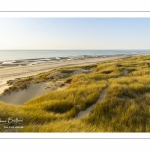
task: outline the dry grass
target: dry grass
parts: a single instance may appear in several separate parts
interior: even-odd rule
[[[149,65],[150,61],[150,56],[137,56],[130,58],[111,62],[104,62],[99,64],[87,66],[62,68],[19,80],[14,83],[11,88],[20,88],[31,83],[43,82],[62,80],[66,83],[71,84],[66,89],[59,91],[53,91],[46,94],[38,98],[32,99],[22,105],[18,106],[6,104],[1,102],[0,105],[0,118],[11,117],[17,117],[24,118],[24,122],[25,128],[18,130],[24,132],[150,132],[150,69]],[[105,99],[97,105],[88,116],[80,120],[75,120],[74,118],[78,113],[79,111],[84,110],[96,102],[102,90],[108,86],[108,82],[110,85]],[[72,75],[73,71],[84,69],[91,72],[89,73],[84,73],[76,75]],[[47,76],[56,72],[58,73],[57,78],[53,79],[51,78],[47,78]],[[128,74],[124,77],[124,70],[128,70]],[[58,74],[68,74],[63,78]]]

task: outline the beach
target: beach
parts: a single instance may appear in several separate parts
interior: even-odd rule
[[[110,56],[105,56],[89,58],[88,57],[80,59],[63,61],[58,61],[58,59],[53,62],[47,62],[38,64],[30,65],[27,64],[23,66],[18,66],[18,65],[11,67],[9,65],[6,67],[0,69],[0,94],[2,94],[4,90],[8,88],[9,86],[7,83],[8,80],[13,80],[17,78],[20,78],[35,75],[44,72],[59,68],[66,67],[75,66],[79,66],[93,64],[108,61],[112,61],[129,57],[133,56],[131,55],[114,55]],[[35,88],[29,89],[27,90],[29,91],[28,93],[29,95],[27,99],[33,98],[35,97],[33,96],[39,96],[43,94],[48,91],[43,89],[43,86],[39,85],[38,84],[36,88],[40,88],[39,89],[37,93],[40,93],[37,95],[32,94],[31,90],[32,91],[34,89],[35,92]],[[14,94],[12,95],[11,96],[11,100],[4,101],[10,103],[16,98],[15,97],[18,95]],[[20,104],[25,102],[26,100],[26,99],[22,99],[22,101],[15,102],[15,104]],[[22,91],[22,95],[23,93],[25,98],[27,93]],[[0,97],[1,99],[3,102],[3,97]],[[38,59],[34,59],[34,60],[39,61]],[[21,63],[23,61],[22,59]],[[18,97],[20,96],[19,94]]]

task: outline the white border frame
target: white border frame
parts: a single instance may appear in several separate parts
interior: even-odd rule
[[[54,11],[41,12],[39,11],[35,12],[25,11],[27,12],[19,11],[21,12],[3,11],[4,10],[0,11],[0,18],[150,18],[150,11],[135,11],[137,12],[131,11],[130,12],[128,11],[102,11],[93,12],[87,11],[74,11],[70,12],[62,11],[58,11],[52,12]],[[44,133],[0,133],[0,139],[150,139],[150,134],[148,133],[106,133],[102,132],[94,133],[53,133],[48,132]]]

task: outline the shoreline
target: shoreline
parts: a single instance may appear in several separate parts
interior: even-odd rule
[[[0,64],[0,69],[6,68],[9,67],[30,66],[39,64],[52,63],[67,62],[79,60],[85,60],[90,59],[101,58],[105,58],[117,56],[123,56],[127,54],[117,54],[115,55],[81,55],[77,56],[63,57],[57,57],[41,58],[34,58],[24,59],[8,60],[4,60],[2,61],[1,59]]]

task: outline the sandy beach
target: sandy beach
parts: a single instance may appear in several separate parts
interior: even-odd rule
[[[47,62],[39,64],[22,66],[9,67],[1,68],[0,71],[0,94],[2,94],[4,90],[8,88],[7,81],[10,80],[15,80],[13,79],[18,78],[25,77],[35,75],[44,72],[49,71],[53,69],[70,66],[79,66],[93,64],[101,62],[116,60],[125,58],[130,57],[132,56],[130,55],[115,55],[113,56],[97,58],[88,58],[80,60],[73,60],[61,62],[59,61],[51,62]],[[35,97],[33,96],[39,96],[45,93],[47,90],[46,91],[42,91],[43,87],[40,86],[42,85],[37,85],[37,88],[39,88],[38,93],[40,94],[36,95],[32,94],[31,90],[28,89],[29,92],[28,99],[33,98]],[[21,104],[25,102],[27,100],[23,99],[21,100],[23,101],[17,102],[17,101],[13,104]],[[5,100],[5,102],[12,103],[13,100]],[[16,99],[14,98],[18,95],[13,94],[11,99]],[[3,102],[3,96],[0,96],[0,97]],[[24,96],[25,98],[24,92],[23,90],[22,93]]]

